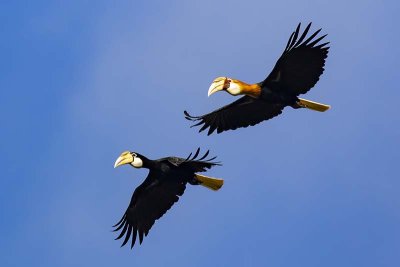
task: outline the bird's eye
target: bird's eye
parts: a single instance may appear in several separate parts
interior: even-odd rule
[[[225,82],[224,86],[225,88],[229,88],[230,86],[231,79],[230,81],[230,79],[226,79]]]
[[[138,155],[136,153],[132,153],[132,156],[135,157]]]

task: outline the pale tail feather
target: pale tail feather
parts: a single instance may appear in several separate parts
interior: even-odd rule
[[[195,178],[199,181],[200,185],[201,185],[213,190],[219,190],[222,186],[224,182],[224,180],[210,177],[199,174],[195,174]]]
[[[301,107],[306,108],[317,111],[322,112],[327,111],[329,108],[330,110],[330,105],[328,105],[312,101],[300,98],[299,97],[299,101],[296,103]]]

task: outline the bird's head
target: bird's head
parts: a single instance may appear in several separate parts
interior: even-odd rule
[[[208,92],[208,96],[209,96],[216,92],[221,91],[225,91],[234,96],[241,94],[242,90],[242,86],[243,82],[233,79],[226,77],[217,77],[212,83],[209,88]]]
[[[261,88],[259,84],[248,84],[239,80],[233,79],[226,77],[217,77],[212,83],[209,88],[208,92],[208,96],[209,96],[216,92],[221,91],[225,91],[234,96],[241,95],[247,95],[256,98],[260,96],[261,92]]]
[[[143,161],[141,155],[137,153],[128,151],[125,151],[119,156],[115,162],[114,167],[115,168],[122,165],[128,164],[136,168],[140,168],[143,167]]]

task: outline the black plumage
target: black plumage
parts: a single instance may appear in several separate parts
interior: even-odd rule
[[[140,154],[133,152],[124,152],[120,157],[132,155],[132,159],[139,159],[142,163],[141,167],[149,169],[149,174],[142,184],[137,187],[134,192],[129,205],[123,216],[118,223],[114,225],[114,231],[121,231],[116,239],[120,239],[124,237],[123,246],[131,239],[131,248],[133,247],[138,236],[140,245],[142,243],[144,236],[146,236],[156,220],[163,216],[184,193],[187,183],[194,185],[204,184],[206,187],[211,178],[211,183],[216,181],[216,184],[210,184],[217,187],[213,190],[218,190],[222,185],[222,180],[208,177],[196,174],[196,172],[203,172],[221,163],[212,161],[217,157],[206,159],[209,153],[209,150],[200,158],[198,158],[201,149],[197,149],[195,154],[186,158],[172,157],[168,157],[155,160],[151,160]],[[116,166],[123,165],[116,162]]]
[[[286,105],[295,108],[307,108],[319,111],[326,111],[330,106],[299,98],[298,96],[307,92],[318,82],[320,75],[324,72],[325,59],[327,58],[329,47],[327,42],[320,44],[319,43],[326,35],[317,37],[321,30],[320,28],[310,36],[306,38],[312,23],[310,23],[299,38],[300,30],[300,23],[291,35],[288,41],[285,49],[271,72],[264,81],[250,85],[243,82],[225,77],[220,77],[215,80],[213,84],[219,79],[226,79],[220,90],[224,90],[233,95],[243,94],[246,95],[236,101],[212,112],[201,116],[191,116],[186,110],[184,113],[186,119],[195,122],[191,127],[200,126],[199,132],[208,129],[208,135],[212,134],[215,130],[219,133],[228,130],[234,130],[238,128],[252,126],[281,114]],[[235,84],[236,88],[240,88],[240,93],[230,91],[231,84]]]
[[[269,88],[280,93],[296,96],[307,93],[318,82],[320,75],[324,72],[325,59],[327,58],[329,47],[326,46],[330,43],[328,42],[317,44],[328,35],[324,35],[314,39],[321,32],[320,28],[304,41],[311,26],[310,22],[298,40],[297,40],[300,30],[301,23],[298,25],[295,32],[293,32],[289,39],[286,47],[283,53],[276,63],[273,69],[266,79],[261,83],[261,87]]]

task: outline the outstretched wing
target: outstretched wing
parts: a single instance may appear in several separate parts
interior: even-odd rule
[[[160,181],[154,178],[154,174],[150,171],[149,175],[143,183],[138,187],[135,190],[128,208],[119,222],[115,226],[114,232],[121,230],[119,236],[115,239],[119,239],[125,236],[124,240],[121,246],[124,246],[129,240],[131,237],[131,249],[134,245],[138,235],[140,244],[142,243],[143,239],[148,233],[155,221],[161,217],[171,208],[173,204],[179,200],[179,196],[182,196],[186,187],[186,182],[182,182],[182,179],[167,179]]]
[[[199,131],[200,132],[208,128],[208,135],[212,134],[216,129],[218,133],[229,130],[234,130],[238,128],[252,126],[281,114],[283,109],[285,106],[282,104],[273,104],[267,103],[262,100],[257,99],[247,96],[243,96],[234,102],[210,113],[200,116],[192,116],[186,111],[184,110],[185,118],[196,123],[191,127],[198,126],[202,126]]]
[[[218,157],[214,156],[216,157],[207,158],[209,154],[209,150],[207,150],[204,154],[204,155],[199,158],[200,152],[200,148],[198,148],[192,157],[192,153],[190,153],[188,157],[186,159],[177,157],[170,157],[162,159],[162,160],[166,161],[175,166],[190,169],[193,173],[198,172],[203,172],[210,168],[214,166],[220,166],[221,164],[222,163],[218,162],[213,161]]]
[[[296,95],[303,94],[310,90],[318,81],[320,76],[324,70],[325,60],[327,57],[329,47],[325,46],[329,44],[329,42],[327,42],[320,44],[319,43],[326,35],[316,38],[321,29],[318,30],[305,40],[306,36],[312,24],[310,23],[299,38],[300,23],[289,39],[286,48],[269,75],[262,83],[262,85],[273,90],[279,88]]]

